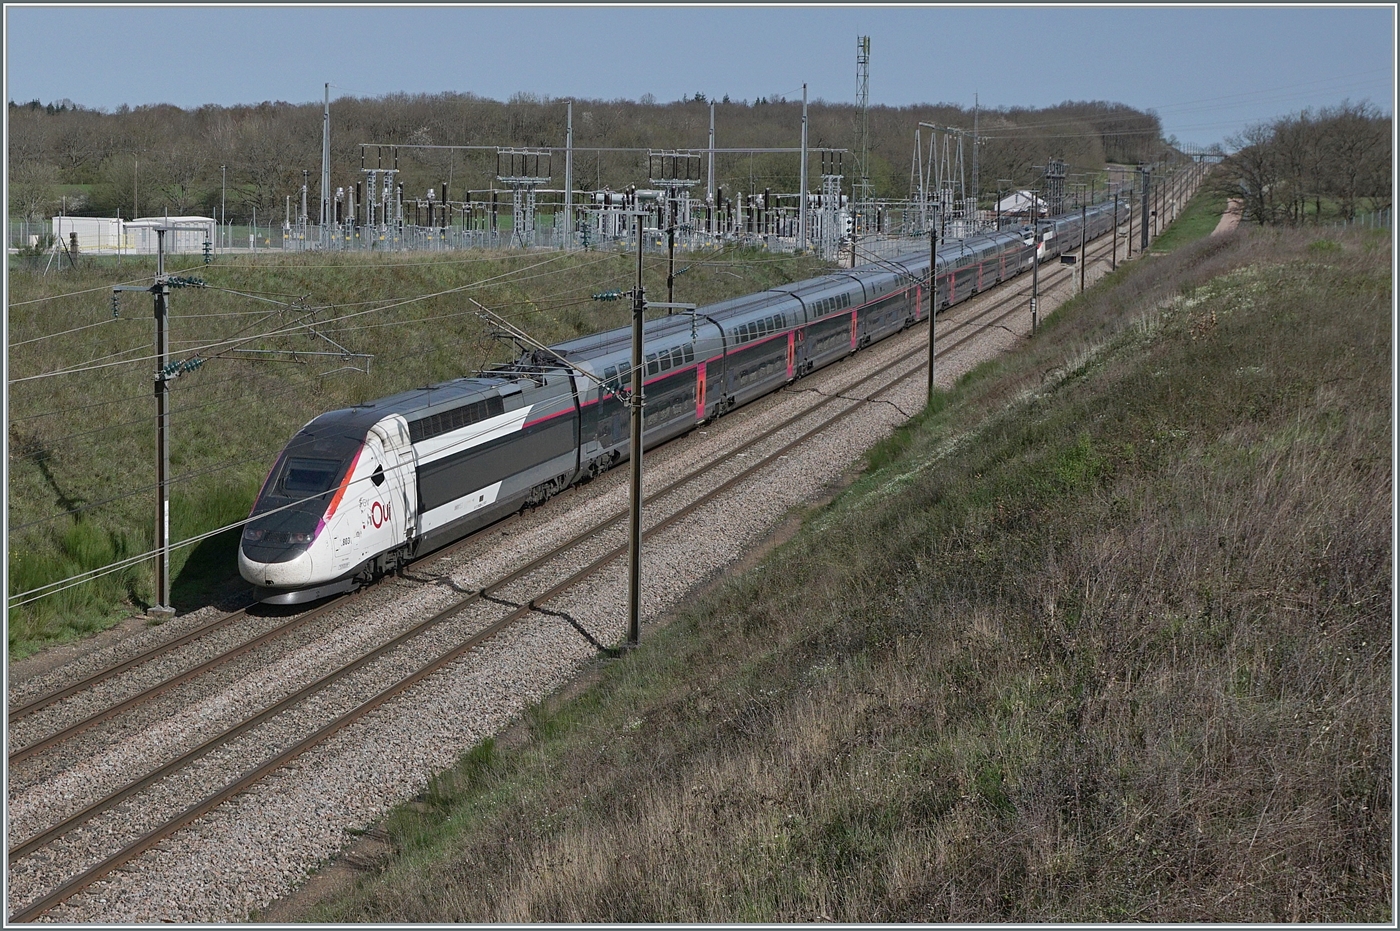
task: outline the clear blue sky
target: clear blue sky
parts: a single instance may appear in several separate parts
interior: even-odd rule
[[[180,105],[321,101],[327,80],[333,96],[454,91],[503,100],[520,91],[555,98],[639,98],[649,93],[664,102],[695,94],[750,100],[775,93],[798,99],[805,81],[812,99],[854,102],[856,35],[871,35],[870,102],[891,105],[948,102],[970,106],[976,93],[984,107],[1049,105],[1072,99],[1111,100],[1154,111],[1182,142],[1211,143],[1256,122],[1303,109],[1365,99],[1393,113],[1396,15],[1391,6],[973,6],[569,6],[29,6],[5,6],[5,97],[20,102],[68,99],[94,109],[162,102]]]

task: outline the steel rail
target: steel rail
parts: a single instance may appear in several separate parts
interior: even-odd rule
[[[7,712],[7,723],[12,724],[55,702],[87,689],[132,667],[151,660],[198,639],[245,614],[251,606],[246,606],[233,612],[214,618],[175,640],[156,645],[116,665],[99,670],[72,684],[41,695],[24,703],[9,708]]]
[[[627,545],[623,542],[588,564],[449,650],[339,718],[329,722],[296,744],[218,791],[146,833],[12,916],[12,921],[30,921],[138,856],[288,763],[404,692],[533,612],[537,608],[595,574],[627,552]],[[795,447],[853,413],[924,369],[918,364],[864,399],[856,399],[845,409],[771,452],[647,529],[648,536],[663,531],[774,462]],[[474,592],[433,616],[423,625],[440,623],[456,615],[480,597],[480,592]],[[913,350],[861,380],[866,381],[924,351]],[[996,323],[985,325],[954,343],[959,346]],[[715,469],[732,457],[727,455],[710,466]],[[1016,307],[1002,314],[997,322],[1016,312]],[[356,662],[368,662],[368,657]]]
[[[13,766],[86,730],[205,672],[223,665],[280,636],[292,632],[311,620],[359,595],[363,588],[331,601],[223,654],[152,686],[121,702],[10,754],[7,761]],[[11,712],[11,720],[16,720],[55,702],[92,686],[134,666],[158,657],[209,633],[246,613],[246,608],[216,619],[175,640],[159,646],[110,668],[98,672],[74,684],[41,697]],[[466,541],[462,540],[415,560],[410,566],[446,555]],[[677,483],[691,480],[688,475]],[[512,514],[498,524],[517,516]]]
[[[327,724],[290,749],[132,843],[12,917],[19,922],[36,917],[243,790],[276,769],[419,682],[606,566],[627,551],[627,544],[616,547],[462,643],[403,680],[388,687],[348,714]],[[775,461],[792,449],[920,372],[924,366],[919,364],[862,400],[831,396],[736,448],[719,460],[693,471],[653,494],[649,501],[664,496],[691,479],[730,460],[734,453],[777,434],[798,418],[804,417],[837,400],[853,400],[852,404],[648,528],[647,535],[667,528]],[[345,673],[357,669],[423,630],[455,615],[489,592],[485,587],[443,610],[423,624],[346,667]],[[535,560],[490,587],[498,587],[533,570],[539,564],[620,519],[620,515],[573,538],[562,547]],[[239,734],[285,709],[304,695],[297,693],[236,728]],[[915,348],[842,390],[848,390],[887,372],[923,351]],[[1015,307],[954,342],[957,347],[1017,312]],[[183,763],[191,762],[232,737],[225,735],[184,756]],[[183,764],[177,760],[165,771],[150,775],[140,784],[123,791],[122,799]],[[993,303],[992,308],[1006,305],[1020,295],[1010,295]],[[22,844],[25,851],[38,847],[43,841],[36,838]],[[313,683],[304,693],[324,687],[323,683]],[[972,322],[963,320],[957,328],[966,329]],[[989,311],[980,310],[974,318],[986,317]],[[1102,261],[1104,250],[1101,246],[1096,257]],[[45,836],[64,832],[52,829]],[[118,799],[107,802],[106,808],[117,803]],[[1073,271],[1063,276],[1072,279]]]

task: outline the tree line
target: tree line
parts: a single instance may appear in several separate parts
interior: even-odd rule
[[[1320,223],[1327,217],[1352,221],[1360,210],[1384,210],[1392,205],[1392,120],[1368,102],[1343,102],[1337,106],[1301,112],[1254,125],[1226,140],[1233,153],[1223,161],[1216,180],[1222,192],[1242,203],[1244,217],[1257,223],[1299,225],[1309,221]]]
[[[322,104],[267,103],[185,109],[163,104],[100,111],[65,102],[61,104],[9,103],[10,215],[41,220],[62,208],[77,216],[217,215],[221,203],[234,221],[280,222],[290,201],[295,212],[304,178],[310,204],[319,204]],[[352,188],[361,178],[361,145],[563,147],[565,137],[566,101],[519,93],[503,103],[464,92],[336,99],[331,105],[332,187]],[[1108,162],[1148,162],[1170,155],[1157,116],[1112,102],[1066,102],[1055,107],[982,109],[978,114],[980,175],[984,201],[1000,186],[1035,186],[1047,158],[1064,158],[1075,172],[1099,170]],[[573,121],[575,148],[706,149],[711,97],[698,93],[680,101],[574,100]],[[942,103],[904,107],[870,106],[867,115],[867,172],[877,197],[898,199],[910,196],[915,131],[920,121],[972,130],[971,109]],[[796,147],[801,137],[801,102],[778,97],[731,102],[726,95],[715,101],[717,147]],[[403,148],[397,164],[407,200],[447,184],[452,201],[495,186],[495,153]],[[728,155],[716,158],[717,184],[728,192],[797,191],[798,158],[782,154]],[[646,155],[577,151],[574,162],[574,188],[581,192],[647,183]],[[846,149],[841,168],[848,192],[855,170],[857,107],[818,100],[809,104],[809,145]],[[555,157],[552,185],[563,188],[563,157]],[[965,182],[971,185],[971,146],[963,152]],[[815,189],[820,168],[813,158],[808,190]]]

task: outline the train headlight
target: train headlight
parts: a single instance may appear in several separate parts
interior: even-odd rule
[[[304,532],[270,531],[249,527],[244,530],[243,539],[248,542],[259,542],[271,545],[285,545],[308,544],[314,540],[314,533]]]

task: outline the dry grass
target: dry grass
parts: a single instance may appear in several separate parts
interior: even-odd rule
[[[1131,266],[1061,311],[1020,355],[980,368],[871,458],[880,464],[755,571],[727,583],[603,672],[584,696],[535,709],[526,745],[501,751],[488,744],[389,822],[399,852],[384,873],[314,916],[324,920],[481,922],[1070,921],[1390,921],[1392,891],[1390,272],[1385,249],[1360,236],[1321,247],[1307,234],[1235,233]]]

